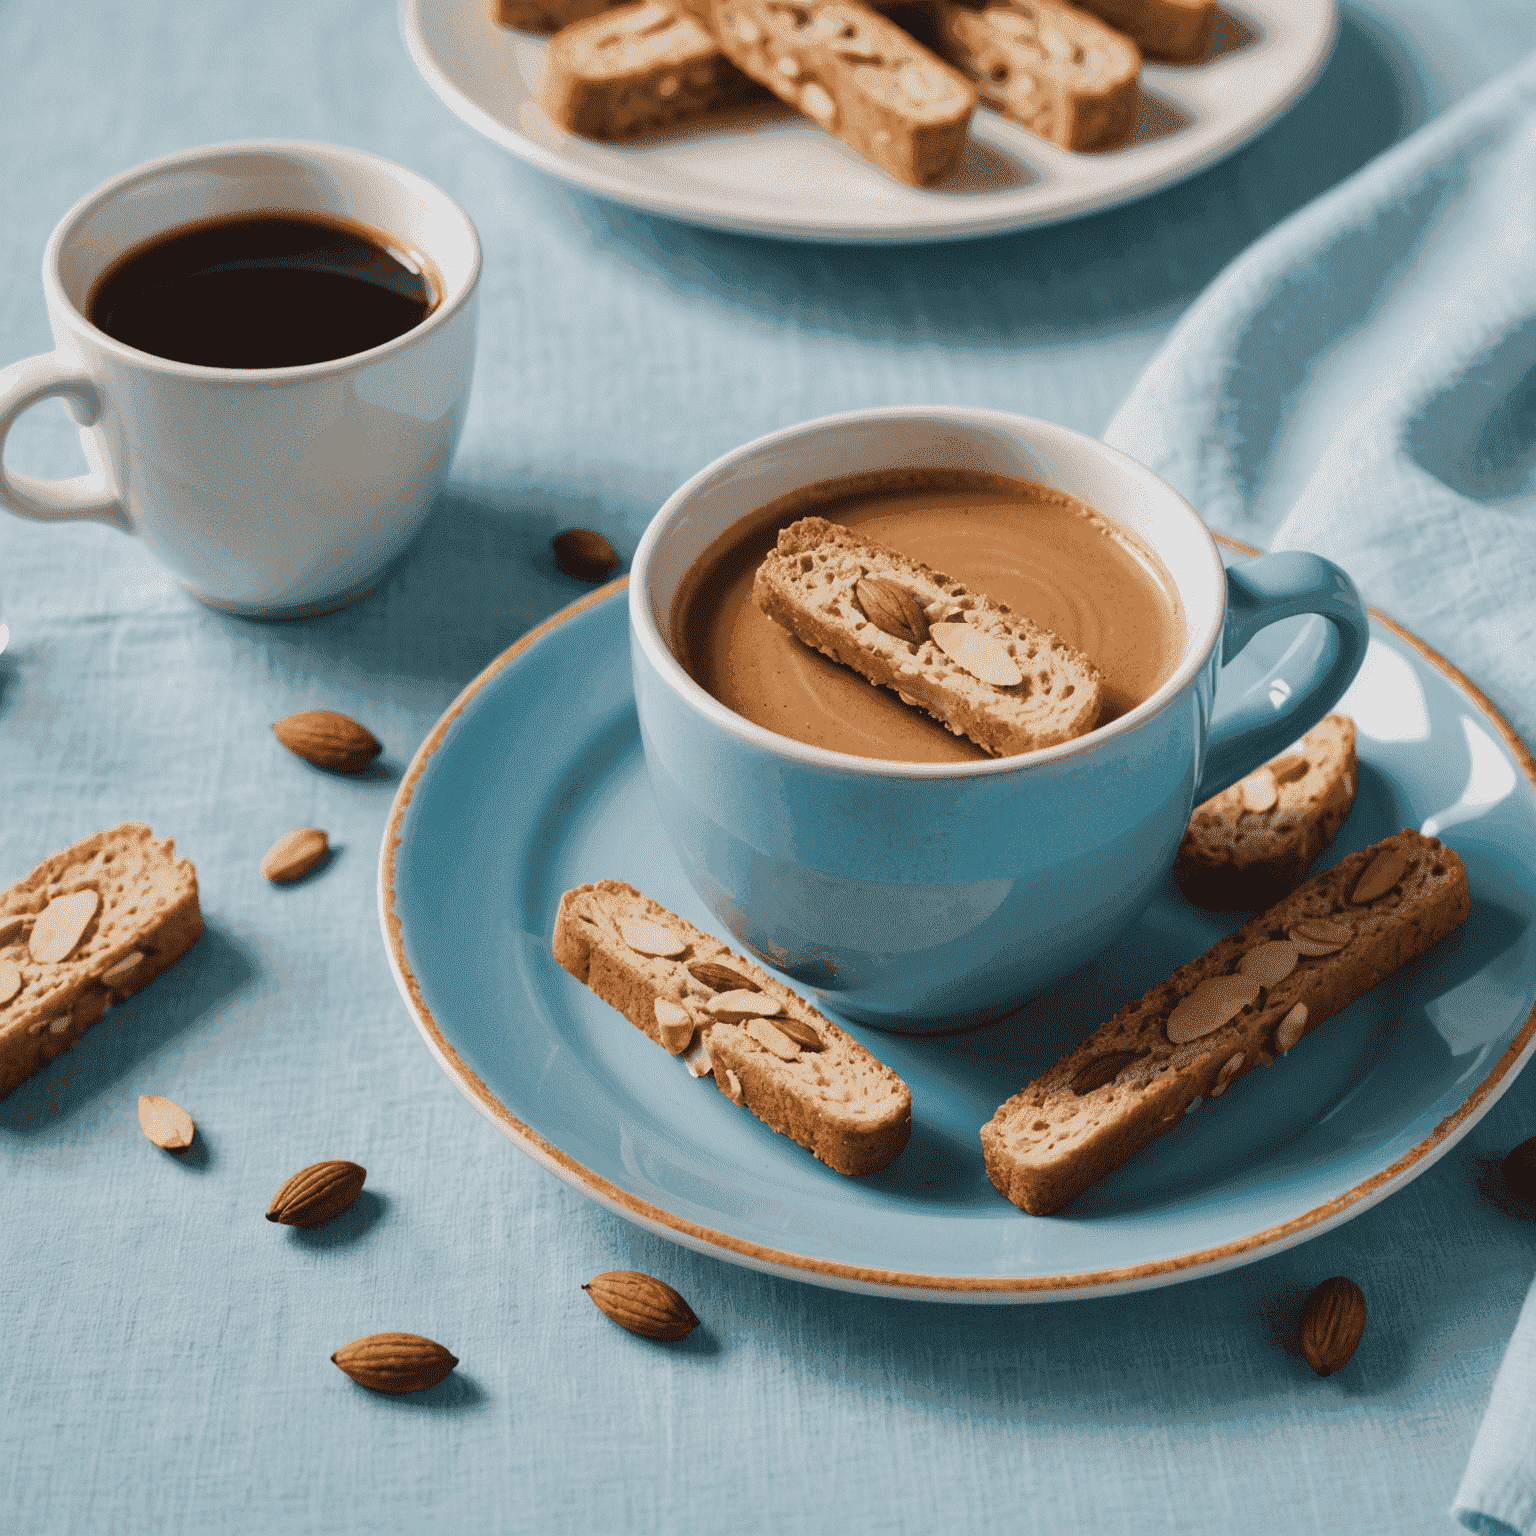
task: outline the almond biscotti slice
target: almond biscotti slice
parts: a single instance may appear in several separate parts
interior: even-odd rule
[[[1204,57],[1210,42],[1216,9],[1215,0],[1080,0],[1081,5],[1115,29],[1130,37],[1145,56],[1178,62],[1191,62]]]
[[[933,0],[933,19],[940,55],[976,84],[981,100],[1054,144],[1071,151],[1104,150],[1123,143],[1137,127],[1141,57],[1134,43],[1082,10],[1055,0],[998,0],[978,8],[948,0]]]
[[[854,530],[811,516],[784,528],[755,576],[753,594],[759,608],[802,641],[898,695],[998,757],[1071,741],[1094,727],[1101,707],[1101,676],[1093,662],[1042,627],[892,548],[860,538]]]
[[[690,122],[759,90],[721,51],[714,39],[692,17],[679,14],[657,0],[641,0],[565,26],[551,38],[544,56],[544,79],[538,102],[549,119],[588,139],[624,139],[675,123]]]
[[[906,1084],[841,1029],[759,967],[625,883],[605,879],[564,893],[558,909],[552,944],[555,961],[673,1055],[684,1055],[696,1077],[713,1072],[719,1090],[840,1173],[857,1176],[887,1166],[907,1144],[911,1127],[911,1096]]]
[[[1461,859],[1437,840],[1407,829],[1362,852],[1349,855],[1114,1015],[1074,1051],[1000,1107],[980,1133],[989,1177],[1002,1194],[1032,1215],[1050,1214],[1176,1124],[1208,1097],[1219,1097],[1236,1077],[1292,1047],[1307,1033],[1459,927],[1471,911],[1466,872]]]
[[[626,0],[487,0],[487,10],[491,20],[503,28],[534,33],[554,33],[573,23],[598,14],[615,6],[624,4]]]
[[[680,4],[712,33],[731,62],[889,174],[914,185],[927,185],[952,173],[959,166],[977,97],[970,83],[894,23],[858,0],[680,0]]]
[[[1325,718],[1291,749],[1195,809],[1175,861],[1175,876],[1187,900],[1209,910],[1252,910],[1271,905],[1303,880],[1311,863],[1333,839],[1353,805],[1359,776],[1353,720],[1336,713]]]
[[[189,859],[176,859],[172,840],[155,841],[149,826],[130,823],[89,836],[43,862],[27,877],[0,894],[0,1098],[6,1095],[75,1043],[109,1006],[142,989],[185,952],[203,931],[195,871]]]

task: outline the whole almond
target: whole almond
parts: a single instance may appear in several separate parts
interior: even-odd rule
[[[1318,1375],[1325,1377],[1342,1368],[1357,1350],[1366,1321],[1366,1303],[1360,1288],[1348,1277],[1337,1276],[1326,1280],[1313,1290],[1304,1304],[1299,1329],[1299,1342],[1304,1357]]]
[[[1023,674],[1013,659],[998,640],[981,630],[963,622],[946,622],[931,626],[930,635],[934,642],[951,660],[980,681],[995,686],[1013,686],[1023,681]]]
[[[29,941],[29,954],[34,961],[52,963],[63,961],[73,953],[100,904],[99,894],[94,889],[87,889],[54,898],[35,921]]]
[[[642,1273],[631,1271],[615,1271],[601,1274],[582,1287],[601,1310],[620,1326],[649,1339],[660,1341],[675,1341],[684,1338],[700,1321],[683,1297],[668,1284]]]
[[[596,531],[578,528],[565,530],[554,537],[551,542],[557,568],[564,573],[585,581],[596,583],[603,581],[622,563],[610,540]]]
[[[383,1393],[400,1394],[425,1390],[440,1383],[459,1362],[446,1348],[425,1337],[399,1332],[385,1332],[362,1337],[337,1350],[330,1358],[349,1377],[363,1386]]]
[[[266,1215],[268,1221],[309,1229],[331,1220],[349,1209],[362,1189],[366,1178],[366,1169],[350,1161],[330,1160],[305,1167],[288,1179],[273,1197]]]
[[[324,858],[328,850],[327,833],[316,829],[300,828],[286,834],[274,843],[261,862],[260,873],[272,883],[288,883],[299,879],[313,870]]]
[[[1362,905],[1374,901],[1392,889],[1407,870],[1410,861],[1406,852],[1398,847],[1390,847],[1381,851],[1366,869],[1357,882],[1350,897],[1351,903]]]
[[[1524,1201],[1536,1205],[1536,1137],[1532,1137],[1519,1145],[1508,1154],[1501,1165],[1507,1185],[1511,1192]]]
[[[718,992],[725,992],[734,990],[761,991],[759,985],[749,977],[717,961],[695,961],[689,963],[687,968],[692,976],[702,984]]]
[[[138,1116],[142,1131],[149,1140],[162,1149],[174,1152],[184,1151],[191,1146],[195,1133],[194,1121],[186,1111],[169,1099],[156,1095],[141,1095],[138,1101]]]
[[[807,1022],[786,1014],[773,1017],[776,1028],[802,1049],[821,1053],[825,1048],[825,1043],[816,1029]]]
[[[282,744],[297,755],[316,766],[343,774],[359,774],[369,766],[382,750],[380,743],[364,726],[335,711],[316,710],[296,713],[277,722],[272,728]]]
[[[859,579],[854,588],[855,601],[867,619],[883,632],[897,639],[920,645],[930,637],[930,627],[926,613],[910,591],[889,579],[870,576]]]

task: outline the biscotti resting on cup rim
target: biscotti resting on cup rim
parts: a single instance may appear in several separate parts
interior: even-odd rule
[[[189,948],[203,931],[195,871],[189,859],[176,859],[172,840],[156,841],[148,825],[130,823],[90,835],[46,860],[28,876],[0,893],[0,1098],[4,1096],[75,1044],[111,1005],[141,990]]]
[[[1139,116],[1140,55],[1134,43],[1086,12],[1056,0],[999,0],[976,7],[947,0],[930,0],[938,53],[976,85],[981,100],[1058,147],[1076,152],[1108,149],[1123,143],[1134,132]]]
[[[655,0],[637,0],[567,26],[551,39],[547,49],[539,105],[551,120],[579,135],[601,141],[620,140],[676,123],[699,120],[713,110],[748,99],[761,91],[727,60],[714,41],[695,20]]]
[[[1354,722],[1344,714],[1329,715],[1287,751],[1196,808],[1185,832],[1175,864],[1175,875],[1183,895],[1192,903],[1208,910],[1253,910],[1271,905],[1304,880],[1309,866],[1332,840],[1352,808],[1359,778]]]
[[[895,24],[858,0],[682,0],[682,6],[712,34],[732,63],[890,175],[913,185],[927,185],[958,169],[978,96],[969,82]]]
[[[573,23],[592,16],[623,2],[623,0],[487,0],[487,12],[491,20],[503,28],[534,33],[551,34]]]
[[[1466,867],[1451,849],[1410,829],[1340,861],[1120,1011],[1052,1068],[1002,1105],[980,1134],[989,1178],[1009,1200],[1034,1216],[1052,1213],[1179,1122],[1206,1099],[1220,1097],[1239,1076],[1293,1048],[1306,1034],[1456,929],[1470,913]]]
[[[754,578],[753,598],[761,610],[802,641],[926,712],[996,756],[1012,755],[1072,740],[1094,728],[1101,708],[1101,675],[1093,662],[1041,626],[892,548],[860,538],[854,530],[811,516],[784,528]]]
[[[1203,57],[1209,45],[1216,11],[1215,0],[1080,0],[1081,5],[1113,28],[1129,36],[1145,56],[1188,63]]]
[[[552,944],[555,961],[671,1054],[683,1056],[695,1076],[713,1075],[720,1091],[839,1172],[853,1176],[885,1167],[903,1150],[911,1133],[911,1095],[904,1082],[851,1037],[764,970],[622,881],[603,880],[565,892],[558,907]]]

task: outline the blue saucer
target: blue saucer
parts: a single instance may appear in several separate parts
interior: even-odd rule
[[[464,1094],[525,1151],[591,1198],[676,1241],[729,1260],[844,1289],[970,1302],[1039,1300],[1129,1291],[1229,1268],[1309,1238],[1361,1212],[1432,1165],[1493,1105],[1536,1044],[1536,768],[1508,726],[1454,669],[1378,615],[1366,665],[1343,705],[1358,724],[1362,775],[1355,807],[1323,865],[1409,825],[1443,837],[1467,861],[1473,916],[1461,931],[1331,1020],[1273,1067],[1252,1073],[1052,1218],[1031,1218],[1007,1203],[986,1179],[977,1132],[998,1105],[1116,1010],[1237,924],[1187,905],[1171,882],[1112,950],[1000,1023],[967,1034],[922,1040],[848,1027],[912,1087],[913,1139],[891,1168],[854,1180],[836,1174],[685,1070],[557,966],[549,953],[554,910],[565,888],[604,877],[625,879],[705,929],[721,931],[682,875],[655,817],[633,706],[623,580],[558,614],[495,661],[444,716],[412,762],[392,809],[381,862],[380,910],[397,979],[426,1042]],[[1223,705],[1258,707],[1241,667],[1256,679],[1277,651],[1313,643],[1303,622],[1267,632],[1223,677]]]

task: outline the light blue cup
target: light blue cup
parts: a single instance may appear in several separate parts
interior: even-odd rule
[[[1094,956],[1135,919],[1167,876],[1192,807],[1275,755],[1324,715],[1352,681],[1368,646],[1367,615],[1348,576],[1322,557],[1292,552],[1253,559],[1226,572],[1210,534],[1189,504],[1151,471],[1098,441],[1053,423],[963,406],[874,409],[828,417],[766,436],[721,458],[680,487],[650,523],[633,561],[629,594],[634,686],[647,767],[664,828],[699,895],[739,942],[847,1016],[904,1033],[951,1029],[997,1017]],[[1177,584],[1186,619],[1187,649],[1176,671],[1147,702],[1078,741],[1016,757],[961,764],[894,764],[801,745],[741,718],[688,677],[669,646],[671,605],[686,572],[713,541],[749,514],[795,489],[845,475],[893,467],[977,468],[1059,487],[1095,507],[1157,553]],[[1298,614],[1320,614],[1331,623],[1305,625],[1263,682],[1211,727],[1220,670],[1264,627]]]

